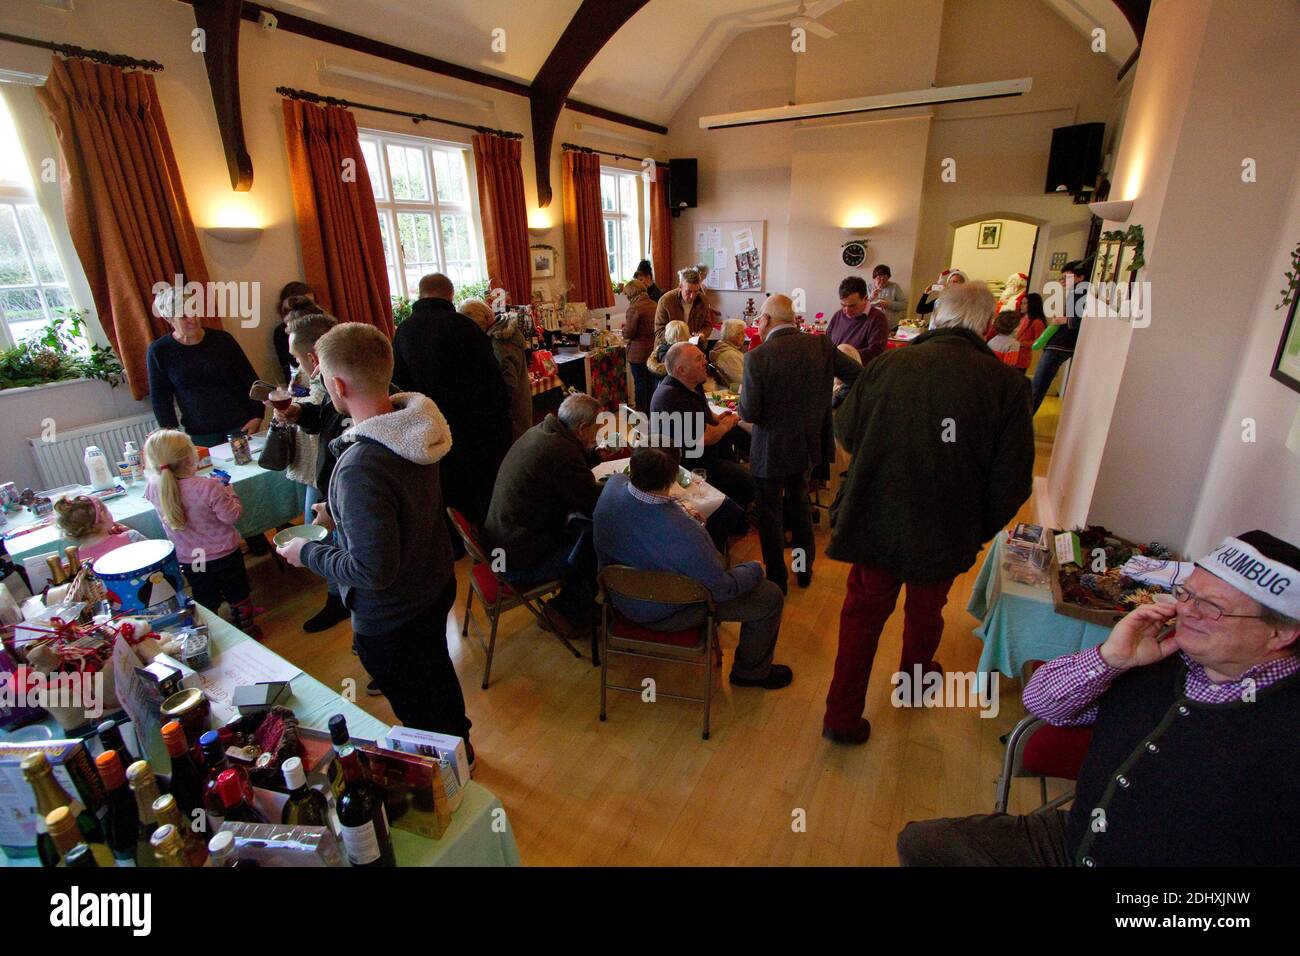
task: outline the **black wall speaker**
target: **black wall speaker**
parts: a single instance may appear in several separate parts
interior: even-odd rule
[[[674,215],[678,214],[681,208],[686,207],[693,208],[697,206],[697,185],[698,159],[669,159],[669,177],[668,204]]]
[[[1062,193],[1076,195],[1086,189],[1094,188],[1099,169],[1105,127],[1105,123],[1087,123],[1053,129],[1050,155],[1045,186],[1045,193]]]

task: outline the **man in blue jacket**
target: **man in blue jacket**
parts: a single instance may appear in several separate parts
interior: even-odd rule
[[[678,451],[670,448],[645,447],[635,450],[630,461],[630,477],[618,473],[610,477],[594,511],[594,539],[600,565],[620,564],[640,570],[676,572],[696,580],[711,592],[720,621],[742,621],[740,640],[730,676],[731,684],[776,689],[789,685],[793,675],[789,666],[772,663],[785,598],[778,586],[764,579],[763,565],[750,561],[728,569],[701,521],[670,496],[678,473]],[[683,606],[615,599],[616,608],[631,621],[661,632],[682,630],[703,623],[707,611],[700,605]]]

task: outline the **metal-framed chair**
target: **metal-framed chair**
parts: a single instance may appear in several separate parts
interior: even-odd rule
[[[1092,727],[1057,727],[1029,714],[1019,722],[1007,737],[1007,749],[1002,772],[997,782],[994,812],[1005,813],[1008,807],[1012,780],[1019,778],[1038,779],[1042,804],[1035,812],[1057,809],[1074,799],[1073,789],[1049,801],[1046,782],[1048,778],[1075,780],[1092,738]]]
[[[598,600],[601,606],[601,650],[600,721],[607,719],[607,690],[615,690],[640,695],[644,689],[609,683],[608,666],[611,655],[685,664],[701,668],[703,674],[703,694],[697,697],[656,692],[656,696],[703,704],[702,738],[708,740],[713,677],[713,662],[717,645],[717,611],[711,595],[703,585],[683,575],[662,571],[643,571],[620,565],[609,565],[598,574]],[[616,597],[678,605],[704,605],[707,616],[702,624],[679,631],[656,631],[629,620],[614,607],[612,599]]]
[[[582,655],[565,636],[555,631],[546,617],[541,605],[541,598],[560,589],[562,583],[557,579],[543,582],[521,591],[493,569],[491,560],[480,544],[472,527],[464,516],[455,508],[447,507],[447,514],[460,537],[472,562],[468,577],[470,584],[465,607],[462,637],[467,637],[472,618],[471,610],[474,595],[478,594],[490,622],[490,635],[486,643],[476,620],[474,624],[475,636],[486,655],[482,687],[488,688],[500,616],[520,606],[527,607],[543,629],[553,634],[576,658]]]

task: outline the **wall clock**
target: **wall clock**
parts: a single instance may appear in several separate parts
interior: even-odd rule
[[[866,258],[868,239],[855,239],[843,244],[841,256],[844,264],[851,268],[858,268],[862,266]]]

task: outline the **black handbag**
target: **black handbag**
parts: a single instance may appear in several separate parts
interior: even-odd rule
[[[291,465],[294,459],[295,443],[291,424],[281,424],[273,422],[269,427],[265,444],[258,458],[258,466],[268,470],[283,471]]]

